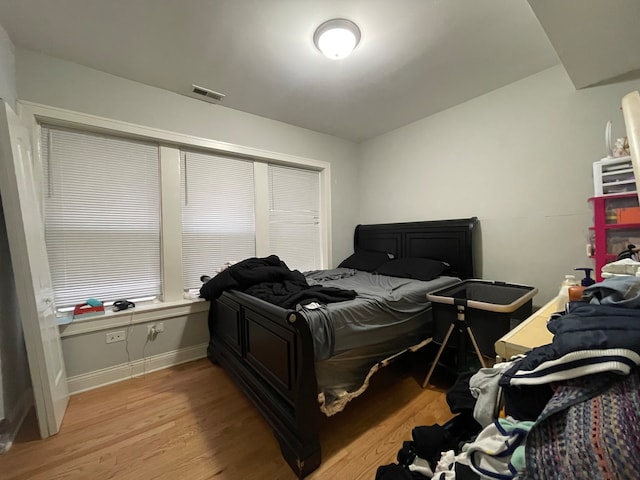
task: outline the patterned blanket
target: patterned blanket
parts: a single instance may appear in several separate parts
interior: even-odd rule
[[[630,375],[622,377],[611,373],[596,374],[568,381],[558,386],[552,398],[532,428],[526,440],[526,479],[546,480],[553,479],[629,479],[638,478],[640,470],[640,371],[636,368]]]

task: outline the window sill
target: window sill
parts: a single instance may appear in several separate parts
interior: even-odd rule
[[[203,312],[209,312],[209,302],[202,299],[184,299],[170,302],[157,302],[141,305],[134,308],[116,312],[106,309],[104,314],[75,319],[70,322],[64,322],[69,317],[59,318],[60,337],[65,337],[99,331],[145,323]]]

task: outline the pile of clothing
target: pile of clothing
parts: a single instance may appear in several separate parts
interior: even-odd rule
[[[284,308],[291,309],[299,305],[307,305],[314,302],[325,304],[355,299],[356,291],[318,285],[309,285],[304,275],[299,270],[290,270],[285,263],[277,255],[271,255],[263,258],[249,258],[237,263],[231,264],[212,278],[207,276],[200,277],[206,282],[200,289],[200,297],[210,301],[219,298],[225,290],[238,290]]]
[[[439,426],[417,427],[412,431],[413,440],[404,444],[398,455],[398,463],[377,468],[376,480],[420,479],[431,478],[439,480],[483,478],[496,479],[604,479],[637,478],[640,466],[640,277],[610,277],[585,289],[583,301],[570,304],[567,311],[553,315],[547,326],[554,335],[552,343],[532,350],[528,354],[460,378],[447,394],[448,403],[455,388],[458,401],[468,393],[473,400],[471,406],[479,431],[474,433],[468,427],[465,432],[468,438],[456,447],[451,441],[437,443]],[[497,415],[502,408],[502,419]]]
[[[452,412],[458,415],[443,425],[419,426],[412,429],[412,441],[405,441],[397,456],[398,463],[378,467],[375,480],[421,480],[426,478],[440,480],[473,480],[483,478],[515,478],[524,468],[524,442],[533,422],[518,422],[511,418],[497,418],[495,411],[498,400],[498,369],[486,369],[474,373],[467,373],[459,376],[455,384],[447,393],[447,400]]]

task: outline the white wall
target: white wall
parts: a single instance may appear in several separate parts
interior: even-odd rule
[[[6,101],[15,111],[16,92],[14,50],[14,46],[9,36],[0,24],[0,98]]]
[[[562,66],[558,66],[363,143],[360,152],[360,222],[375,222],[424,220],[478,216],[481,224],[482,246],[482,278],[514,282],[537,286],[541,290],[533,303],[540,305],[554,296],[564,275],[576,267],[594,267],[585,250],[592,217],[587,198],[593,196],[592,163],[605,155],[604,132],[606,120],[613,120],[614,138],[625,134],[620,102],[623,95],[640,87],[640,82],[636,81],[575,91]]]

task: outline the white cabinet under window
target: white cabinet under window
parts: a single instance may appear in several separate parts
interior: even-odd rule
[[[57,308],[82,303],[91,296],[105,302],[123,298],[157,297],[161,294],[160,255],[160,194],[158,145],[129,139],[43,126],[41,135],[44,176],[43,194],[44,200],[46,242]]]
[[[182,209],[182,252],[185,289],[199,288],[202,284],[199,278],[203,275],[213,276],[224,263],[241,261],[256,255],[255,226],[254,169],[252,161],[201,152],[183,151],[181,155]]]

